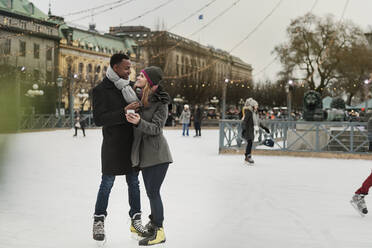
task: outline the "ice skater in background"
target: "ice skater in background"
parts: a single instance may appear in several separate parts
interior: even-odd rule
[[[73,136],[73,137],[77,137],[77,131],[80,127],[81,130],[82,128],[83,136],[86,137],[85,132],[85,120],[82,120],[78,114],[75,119],[75,125],[74,123],[75,133]]]
[[[193,116],[194,120],[195,136],[193,137],[200,137],[201,135],[201,127],[203,116],[203,111],[201,106],[195,105],[194,115]]]
[[[247,144],[245,154],[245,161],[253,165],[254,161],[252,158],[251,152],[254,139],[254,131],[260,127],[264,129],[267,133],[270,133],[269,129],[262,124],[259,119],[257,111],[258,109],[258,103],[252,98],[248,98],[245,103],[244,108],[243,106],[242,136],[247,142]]]
[[[372,172],[365,180],[362,185],[355,193],[350,202],[353,206],[360,214],[362,216],[363,216],[368,213],[368,211],[364,198],[367,194],[368,195],[369,190],[372,186]]]
[[[189,136],[189,129],[191,114],[189,109],[189,105],[185,104],[184,107],[184,109],[181,114],[179,118],[179,122],[182,124],[183,130],[182,136],[186,136],[184,135]]]

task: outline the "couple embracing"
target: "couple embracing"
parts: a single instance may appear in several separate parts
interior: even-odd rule
[[[130,231],[140,238],[139,245],[151,245],[165,242],[165,236],[163,226],[164,215],[163,206],[160,194],[160,189],[168,169],[169,164],[173,162],[167,142],[163,134],[163,130],[168,114],[169,95],[163,90],[160,84],[162,79],[162,72],[159,67],[151,66],[142,70],[135,83],[129,81],[131,65],[129,57],[123,54],[114,54],[110,60],[110,65],[102,82],[93,89],[93,115],[96,126],[102,126],[103,140],[101,151],[102,169],[102,175],[94,212],[93,238],[98,241],[105,242],[104,222],[107,216],[107,209],[110,193],[117,175],[125,175],[128,188],[129,214],[131,221]],[[151,212],[148,223],[144,226],[142,225],[139,180],[137,179],[141,171],[147,195],[149,199]]]

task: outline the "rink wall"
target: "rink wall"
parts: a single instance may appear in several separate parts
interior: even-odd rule
[[[367,129],[367,122],[316,122],[294,121],[276,121],[268,120],[263,123],[271,132],[267,133],[260,128],[255,131],[255,138],[253,148],[253,152],[257,154],[267,154],[318,157],[335,157],[338,153],[337,157],[351,158],[362,157],[368,160],[372,148]],[[241,120],[221,120],[219,123],[219,153],[243,153],[245,148],[245,141],[242,137],[241,132]],[[274,146],[270,147],[263,145],[268,138],[274,142]]]

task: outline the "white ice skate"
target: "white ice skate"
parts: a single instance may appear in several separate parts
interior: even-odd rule
[[[351,204],[354,208],[361,216],[361,217],[365,217],[365,216],[368,212],[364,198],[364,195],[359,194],[355,194],[350,201]]]

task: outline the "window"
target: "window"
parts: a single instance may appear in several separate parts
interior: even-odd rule
[[[101,69],[101,66],[99,65],[96,66],[96,71],[94,72],[99,73],[100,73]]]
[[[20,25],[21,29],[26,29],[27,25],[28,24],[24,21],[20,21]]]
[[[6,39],[3,46],[3,54],[8,55],[11,53],[11,41],[10,39]]]
[[[33,74],[33,76],[35,80],[39,80],[40,76],[40,71],[36,69],[34,69]]]
[[[107,70],[107,66],[104,66],[103,70],[102,71],[102,77],[105,77],[106,75]]]
[[[20,56],[25,57],[26,55],[26,43],[27,42],[23,41],[20,40],[19,46],[20,44],[19,50]]]
[[[46,57],[47,60],[50,61],[52,60],[52,57],[53,47],[47,46]]]
[[[40,56],[40,45],[35,43],[34,44],[34,58],[38,59]]]
[[[46,75],[47,82],[52,82],[53,80],[52,75],[52,71],[48,71],[47,70]]]
[[[79,63],[78,71],[80,75],[81,74],[83,73],[84,64],[83,63]]]
[[[92,71],[92,65],[90,64],[88,64],[87,69],[87,73],[91,73]]]

